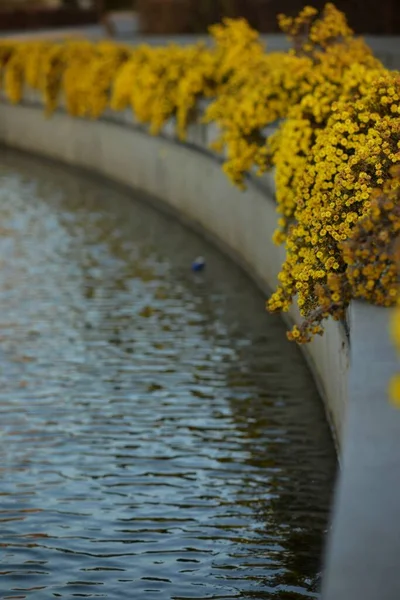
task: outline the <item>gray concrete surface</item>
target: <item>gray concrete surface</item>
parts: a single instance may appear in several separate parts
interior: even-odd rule
[[[147,44],[154,46],[160,46],[175,43],[179,45],[187,45],[202,41],[207,44],[211,43],[211,38],[206,35],[171,35],[167,36],[159,35],[140,35],[140,24],[137,15],[133,12],[109,13],[108,18],[114,30],[114,40],[134,45]],[[10,37],[23,39],[44,37],[53,39],[55,38],[84,37],[95,40],[102,39],[108,36],[105,28],[100,25],[64,28],[31,32],[22,31],[5,32],[0,35],[0,39]],[[377,57],[381,60],[386,67],[392,69],[400,69],[400,36],[382,36],[366,35],[365,38]],[[266,45],[267,51],[286,51],[290,46],[285,36],[280,34],[269,34],[261,36]]]
[[[323,600],[400,600],[400,486],[399,482],[400,464],[400,411],[389,404],[387,389],[390,378],[400,367],[388,334],[391,311],[354,301],[350,310],[351,346],[351,367],[349,373],[349,396],[342,454],[342,468],[337,493],[332,532],[328,548],[324,587]]]
[[[372,36],[366,35],[365,39],[375,54],[388,69],[400,69],[400,36]],[[207,36],[179,35],[173,36],[143,36],[139,34],[133,36],[119,33],[117,28],[116,33],[116,39],[120,39],[135,45],[142,43],[157,46],[173,43],[184,45],[192,44],[199,40],[208,44],[211,43],[211,38]],[[290,48],[290,44],[285,36],[280,34],[269,34],[260,36],[265,44],[268,52],[281,51],[286,51]]]
[[[80,37],[94,40],[98,40],[102,39],[106,36],[106,32],[103,26],[99,25],[92,25],[90,26],[71,27],[52,29],[46,29],[31,31],[22,31],[18,30],[14,31],[1,32],[0,36],[0,40],[7,39],[19,40],[24,41],[30,39],[65,39],[73,37]]]

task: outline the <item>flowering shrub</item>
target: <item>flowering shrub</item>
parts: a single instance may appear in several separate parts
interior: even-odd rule
[[[62,99],[68,112],[77,117],[98,118],[107,107],[117,111],[131,108],[137,121],[148,124],[151,133],[157,134],[171,117],[175,118],[178,136],[184,140],[189,122],[199,118],[198,99],[211,99],[202,120],[217,123],[220,134],[213,147],[225,152],[224,170],[235,185],[244,187],[245,177],[251,170],[261,174],[271,167],[275,167],[278,227],[273,241],[286,247],[286,258],[279,276],[279,287],[267,303],[270,311],[287,311],[295,299],[304,318],[302,327],[294,327],[289,338],[305,343],[321,332],[324,318],[342,319],[352,297],[387,306],[396,300],[397,272],[393,249],[398,232],[398,171],[392,170],[400,161],[400,73],[389,71],[375,58],[363,40],[355,38],[344,17],[331,3],[320,13],[308,6],[295,18],[281,16],[278,22],[293,44],[290,52],[267,54],[258,34],[242,19],[228,19],[210,29],[213,45],[171,46],[154,48],[145,45],[135,48],[108,42],[75,41],[62,43],[40,41],[21,43],[0,41],[0,72],[1,82],[10,101],[20,102],[26,85],[42,93],[47,112],[51,113]],[[268,136],[271,125],[277,130]]]
[[[219,89],[217,97],[206,113],[206,121],[217,121],[222,134],[213,147],[219,149],[226,147],[227,159],[224,169],[233,182],[242,186],[244,176],[254,165],[261,175],[270,164],[274,150],[279,146],[292,156],[301,157],[313,143],[308,130],[323,126],[324,121],[329,113],[332,102],[337,99],[341,91],[343,75],[350,65],[357,63],[364,64],[370,67],[380,65],[364,42],[353,38],[343,16],[332,4],[328,4],[320,18],[316,18],[317,11],[307,6],[296,19],[280,17],[281,25],[292,41],[293,50],[288,53],[277,53],[265,54],[259,41],[254,41],[250,53],[241,53],[240,58],[235,60],[235,73],[223,90]],[[282,132],[282,145],[276,137],[274,145],[270,140],[266,145],[265,128],[280,119],[290,117],[287,128]],[[289,186],[277,186],[278,202],[287,197],[292,182],[289,174]],[[286,138],[297,136],[300,147],[293,147],[293,141]],[[298,111],[294,114],[289,114],[294,107]],[[281,154],[276,160],[280,160],[281,166],[283,162]],[[302,110],[298,105],[304,100]]]
[[[214,54],[203,45],[200,44],[186,48],[174,45],[164,48],[150,48],[143,46],[133,53],[116,75],[111,102],[111,107],[116,110],[121,110],[129,106],[133,109],[136,118],[141,122],[150,124],[150,131],[154,134],[159,133],[165,123],[174,115],[177,119],[177,132],[181,140],[185,137],[187,126],[193,115],[198,97],[211,93],[215,61]]]
[[[131,50],[108,42],[94,44],[87,41],[76,41],[63,44],[38,41],[39,42],[16,43],[7,55],[7,47],[0,46],[0,61],[2,54],[6,54],[7,60],[1,61],[3,82],[9,100],[14,103],[19,102],[22,98],[25,85],[42,92],[47,110],[51,112],[56,108],[61,90],[64,95],[68,112],[74,116],[99,117],[108,105],[110,92],[116,72],[126,60]]]
[[[383,306],[392,306],[398,297],[398,268],[400,252],[399,242],[400,224],[400,165],[391,169],[390,178],[385,182],[383,189],[375,188],[368,198],[369,208],[357,221],[349,236],[338,244],[340,255],[338,260],[342,260],[342,269],[331,270],[323,280],[315,285],[316,304],[300,328],[295,327],[289,337],[307,342],[313,334],[322,332],[320,322],[332,314],[336,319],[343,318],[345,310],[352,298],[364,299],[371,303]]]
[[[343,273],[346,269],[343,243],[352,237],[359,221],[371,211],[371,195],[373,188],[381,186],[388,177],[391,166],[400,161],[400,120],[398,114],[400,94],[400,74],[366,70],[365,88],[359,86],[347,97],[347,82],[345,76],[343,97],[332,105],[332,113],[324,127],[317,130],[314,143],[304,159],[301,173],[297,178],[294,192],[296,200],[291,216],[292,222],[285,237],[287,256],[280,275],[280,286],[268,303],[271,310],[287,310],[295,294],[303,315],[309,320],[319,303],[316,286],[327,283],[328,275]],[[368,291],[372,274],[365,287],[352,290],[354,296],[372,300]],[[389,296],[384,299],[376,295],[373,300],[380,305],[394,299]],[[346,74],[352,83],[356,81],[354,67]],[[300,341],[308,341],[310,330],[300,337]],[[333,310],[331,314],[336,318],[341,318],[342,310],[337,313]],[[293,334],[298,337],[298,330],[294,329]]]

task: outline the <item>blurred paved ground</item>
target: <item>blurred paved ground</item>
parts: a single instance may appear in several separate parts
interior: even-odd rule
[[[209,37],[204,35],[144,36],[139,33],[139,25],[137,16],[133,13],[128,12],[110,13],[109,18],[114,34],[113,39],[126,43],[135,45],[143,43],[154,45],[164,45],[170,43],[185,45],[201,40],[208,44]],[[14,39],[37,38],[44,37],[51,39],[78,37],[83,37],[96,40],[109,37],[107,30],[102,24],[89,26],[51,30],[44,30],[32,32],[9,32],[1,34],[1,38],[10,37]],[[373,49],[376,55],[388,68],[400,70],[400,36],[378,36],[366,35],[365,39]],[[262,36],[266,43],[269,51],[285,50],[289,47],[285,36],[278,34],[270,34]]]

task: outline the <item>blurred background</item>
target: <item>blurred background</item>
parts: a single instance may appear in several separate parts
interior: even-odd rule
[[[260,31],[267,33],[278,32],[276,15],[283,12],[295,16],[307,3],[320,9],[326,4],[326,0],[171,0],[136,0],[136,8],[141,16],[142,29],[152,33],[177,32],[188,33],[204,31],[209,24],[217,21],[224,15],[235,17],[243,16],[255,27]],[[360,33],[394,34],[400,32],[400,0],[336,0],[335,5],[346,13],[353,28]],[[112,0],[108,4],[113,5]]]
[[[43,27],[55,27],[98,23],[107,14],[123,11],[127,18],[137,17],[141,33],[156,34],[184,34],[203,33],[211,23],[218,21],[224,16],[236,17],[243,16],[257,29],[265,33],[274,33],[278,31],[276,15],[282,12],[292,15],[297,14],[306,3],[319,8],[323,7],[327,0],[238,0],[0,0],[0,30],[37,29]],[[351,25],[357,33],[382,34],[400,34],[400,9],[399,0],[336,0],[335,5],[345,12]]]
[[[0,31],[20,31],[73,26],[93,24],[98,21],[100,3],[95,0],[0,0]]]

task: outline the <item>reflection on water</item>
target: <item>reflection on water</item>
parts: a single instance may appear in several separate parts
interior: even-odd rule
[[[322,540],[326,530],[335,466],[334,452],[315,387],[297,348],[285,340],[285,326],[264,312],[264,300],[244,274],[202,240],[173,221],[115,188],[57,167],[2,151],[0,179],[0,592],[2,598],[100,597],[118,599],[267,598],[291,600],[317,597]],[[207,270],[201,274],[192,274],[189,266],[196,255],[207,257]]]

